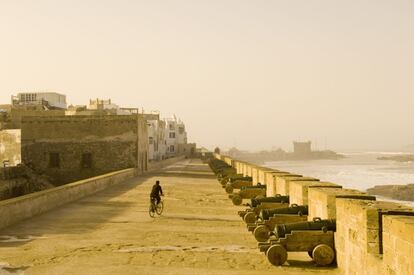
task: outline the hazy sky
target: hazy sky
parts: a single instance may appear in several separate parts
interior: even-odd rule
[[[159,110],[166,115],[175,113],[186,122],[190,140],[209,147],[217,145],[224,147],[236,146],[243,149],[262,149],[280,146],[290,150],[292,139],[317,140],[319,148],[325,148],[325,139],[329,148],[340,150],[361,149],[372,150],[397,149],[414,141],[414,0],[327,0],[277,1],[243,0],[169,1],[107,0],[0,0],[0,103],[8,103],[11,95],[19,91],[45,89],[59,91],[67,95],[69,104],[86,104],[89,98],[110,98],[123,107],[142,107],[146,110]]]

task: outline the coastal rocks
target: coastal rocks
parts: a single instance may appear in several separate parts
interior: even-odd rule
[[[399,155],[384,157],[380,157],[376,159],[380,160],[389,160],[399,162],[414,162],[414,155],[409,154],[411,155],[403,154],[405,155]]]
[[[409,184],[407,185],[385,185],[375,186],[371,188],[367,189],[368,194],[373,195],[377,195],[387,197],[398,200],[413,201],[414,201],[414,184]]]

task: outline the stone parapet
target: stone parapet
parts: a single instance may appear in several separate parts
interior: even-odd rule
[[[337,230],[335,236],[335,245],[337,253],[337,260],[338,266],[345,274],[360,274],[361,270],[365,270],[365,274],[410,274],[408,273],[394,273],[386,272],[383,261],[383,255],[380,251],[380,244],[383,242],[381,236],[384,232],[380,225],[382,223],[379,214],[382,211],[409,211],[413,209],[397,203],[378,201],[357,200],[353,199],[336,198],[336,218]],[[386,224],[392,233],[394,237],[404,238],[402,232],[398,233],[391,227],[389,222]],[[392,247],[388,239],[386,243],[388,247]],[[392,248],[386,248],[387,254]],[[390,254],[386,257],[394,257],[394,255]]]
[[[293,174],[289,174],[289,175],[280,176],[276,176],[276,190],[277,194],[284,195],[288,195],[289,193],[289,182],[292,181],[320,181],[317,179],[307,177],[303,177],[302,175]]]
[[[309,220],[311,220],[315,217],[319,217],[323,219],[336,219],[337,215],[336,210],[336,202],[335,204],[337,198],[346,198],[363,199],[375,200],[375,196],[369,196],[364,192],[356,190],[351,189],[333,188],[312,188],[308,189]]]
[[[283,176],[290,175],[290,173],[281,171],[276,171],[278,172],[266,172],[265,175],[266,192],[266,196],[270,197],[275,195],[278,194],[276,190],[276,177],[279,176]]]
[[[391,202],[377,201],[375,196],[370,196],[361,191],[341,188],[338,184],[326,182],[320,182],[316,179],[304,177],[286,172],[265,170],[269,168],[257,166],[244,162],[239,166],[244,175],[257,176],[257,181],[264,181],[267,187],[266,193],[268,197],[278,194],[290,196],[290,203],[309,206],[308,220],[312,220],[315,216],[324,219],[336,219],[335,246],[337,264],[340,274],[362,274],[373,275],[382,274],[387,275],[414,274],[414,208]],[[257,171],[252,174],[252,166]]]
[[[304,205],[308,205],[308,190],[312,188],[342,188],[341,186],[334,183],[327,182],[313,181],[290,181],[289,186],[289,193],[290,203],[293,204]]]
[[[389,274],[412,274],[414,270],[414,216],[405,216],[383,215],[383,231],[382,235],[384,270]]]

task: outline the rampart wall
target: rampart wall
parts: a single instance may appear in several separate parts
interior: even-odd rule
[[[136,168],[139,173],[147,171],[147,136],[145,120],[137,116],[53,116],[51,117],[22,117],[21,122],[21,146],[22,162],[31,167],[39,174],[44,174],[50,177],[52,184],[62,184],[114,171],[130,168]]]
[[[236,168],[238,173],[258,177],[252,181],[256,184],[259,182],[267,186],[267,196],[273,196],[277,194],[289,195],[291,203],[308,205],[309,211],[308,219],[312,220],[315,216],[324,219],[336,219],[335,246],[338,270],[343,274],[413,274],[414,268],[414,208],[408,207],[398,203],[377,201],[375,197],[358,190],[346,189],[334,183],[324,182],[301,175],[294,175],[288,172],[259,166],[225,156],[215,154],[215,156]]]

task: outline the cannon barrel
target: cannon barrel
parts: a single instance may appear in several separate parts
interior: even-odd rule
[[[309,222],[303,222],[283,224],[279,224],[275,226],[275,230],[273,232],[277,239],[278,238],[284,238],[286,234],[290,234],[293,231],[323,230],[324,231],[336,231],[336,220],[334,219],[330,219],[322,220],[319,218],[314,218],[313,221]]]
[[[246,178],[247,177],[245,177],[241,174],[230,174],[228,175],[227,175],[221,178],[220,182],[223,186],[224,185],[230,182],[230,183],[234,181]]]
[[[285,208],[265,209],[261,210],[259,216],[262,220],[267,220],[273,216],[277,214],[281,214],[300,215],[308,215],[308,207],[307,205],[299,206],[295,204]]]
[[[254,186],[243,186],[242,185],[241,190],[256,189],[266,189],[266,185],[256,185]]]
[[[239,176],[241,177],[232,176],[234,177],[229,177],[229,182],[234,183],[232,182],[239,181],[252,181],[252,177],[244,176]]]
[[[256,207],[262,203],[267,202],[272,202],[285,203],[289,203],[289,196],[285,196],[277,195],[273,197],[257,198],[252,198],[251,201],[251,206],[252,208]]]
[[[228,182],[224,187],[227,193],[231,194],[232,192],[233,194],[234,189],[239,189],[244,186],[252,186],[252,181],[250,180],[239,180],[239,179],[232,182]]]

